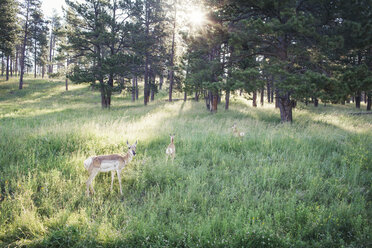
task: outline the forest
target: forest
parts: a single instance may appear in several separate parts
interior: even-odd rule
[[[372,243],[372,111],[372,0],[83,0],[65,0],[62,7],[46,15],[42,0],[0,0],[0,247],[370,247]],[[83,163],[88,157],[111,154],[129,154],[127,142],[138,145],[132,159],[110,186],[111,173],[99,173],[93,183],[95,194],[85,194],[91,172]]]

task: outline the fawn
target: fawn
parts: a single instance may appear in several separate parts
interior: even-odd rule
[[[235,122],[232,127],[233,133],[236,137],[241,137],[245,136],[245,133],[244,132],[240,132],[237,128],[237,126]]]
[[[175,135],[172,135],[170,134],[171,143],[168,146],[166,150],[167,159],[167,161],[169,156],[173,157],[172,158],[172,162],[174,160],[176,149],[175,150],[174,139]]]

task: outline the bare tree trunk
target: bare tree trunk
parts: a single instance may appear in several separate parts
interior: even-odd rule
[[[279,90],[275,89],[275,108],[279,108],[279,102],[278,91]]]
[[[371,105],[372,101],[371,97],[372,99],[372,93],[370,90],[367,94],[367,106],[366,110],[369,111],[371,110]]]
[[[199,93],[197,89],[195,91],[195,101],[198,102],[199,100]]]
[[[6,60],[6,81],[10,80],[9,79],[9,57],[11,56],[7,55]]]
[[[269,104],[270,102],[271,94],[270,89],[271,91],[270,84],[268,81],[267,86],[267,99]]]
[[[148,48],[144,48],[146,49],[145,54],[145,65],[144,84],[144,105],[146,106],[148,102],[149,94],[149,53]],[[146,29],[145,31],[146,33],[146,37],[149,37],[149,31],[150,25],[149,21],[150,15],[150,7],[148,1],[146,1],[145,6],[145,25]]]
[[[210,92],[210,111],[214,113],[217,112],[218,100],[218,91],[216,92]]]
[[[204,95],[206,102],[206,106],[209,111],[211,111],[211,103],[212,99],[211,92],[209,89],[207,93],[205,92],[204,91]]]
[[[5,75],[4,74],[5,67],[4,60],[4,55],[2,52],[1,63],[1,76]]]
[[[356,108],[360,109],[361,97],[361,96],[360,92],[357,92],[355,96],[355,98]]]
[[[162,73],[159,75],[159,90],[161,90],[163,85],[164,79],[164,77]]]
[[[314,98],[314,107],[318,107],[318,103],[319,103],[317,98]]]
[[[65,81],[65,90],[68,91],[68,79],[66,76]]]
[[[16,47],[16,51],[15,66],[15,76],[19,75],[18,74],[18,61],[19,57],[18,59],[19,50],[17,45]]]
[[[291,101],[290,102],[290,97],[289,93],[287,93],[283,96],[279,95],[278,99],[279,97],[278,103],[280,111],[281,117],[281,121],[284,122],[292,122],[292,107],[293,105]]]
[[[175,46],[175,42],[176,24],[177,12],[177,8],[176,3],[177,5],[177,0],[174,0],[174,18],[173,22],[172,41],[171,53],[170,64],[170,77],[169,96],[169,100],[171,103],[172,99],[172,95],[174,80],[174,62]]]
[[[138,78],[139,77],[135,76],[135,88],[136,100],[138,100],[139,91],[138,88]]]
[[[228,110],[229,108],[230,93],[230,90],[226,90],[225,101],[225,110]]]
[[[19,89],[22,89],[23,87],[23,81],[25,62],[25,56],[27,39],[28,29],[28,23],[29,13],[30,1],[27,1],[26,14],[25,25],[23,42],[21,54],[21,58],[20,65],[21,69],[20,76]]]
[[[11,57],[10,55],[10,77],[13,77],[13,53]]]
[[[261,106],[264,106],[264,87],[262,87],[261,91],[260,102]]]
[[[154,101],[154,98],[155,92],[153,87],[151,87],[151,99],[150,97],[151,101]]]
[[[37,70],[37,62],[36,64],[37,60],[37,42],[35,38],[34,43],[34,78],[36,78]]]
[[[132,102],[135,102],[136,90],[135,76],[133,76],[132,81]]]
[[[253,102],[252,105],[253,103],[253,107],[257,107],[257,93],[255,90],[253,93],[253,100],[252,98]]]

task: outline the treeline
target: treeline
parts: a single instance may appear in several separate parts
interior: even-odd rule
[[[292,0],[281,1],[267,0],[253,1],[245,0],[235,1],[205,1],[208,8],[212,10],[209,14],[210,23],[199,35],[188,38],[188,52],[186,56],[188,72],[186,83],[196,94],[201,93],[206,97],[206,105],[212,111],[217,111],[217,104],[223,92],[225,97],[225,108],[228,109],[230,94],[238,90],[250,93],[253,99],[253,106],[257,106],[257,93],[261,93],[261,103],[266,89],[268,101],[275,101],[280,110],[282,122],[292,121],[292,109],[298,100],[307,103],[312,102],[317,106],[319,100],[325,103],[344,103],[353,99],[359,109],[362,95],[367,104],[367,110],[371,109],[372,71],[372,1],[362,1]]]
[[[22,89],[24,72],[32,69],[36,78],[36,72],[53,76],[66,76],[66,91],[69,79],[77,83],[88,82],[101,91],[101,107],[108,108],[111,104],[112,93],[127,90],[131,92],[133,101],[138,100],[138,81],[144,81],[144,105],[154,99],[157,92],[168,81],[170,102],[174,90],[184,92],[184,100],[192,95],[196,101],[203,98],[209,111],[215,112],[219,103],[225,99],[225,109],[229,109],[229,102],[231,94],[242,94],[253,99],[253,106],[257,106],[258,98],[263,105],[264,99],[275,104],[280,110],[282,122],[292,121],[292,109],[298,101],[318,105],[318,101],[343,104],[353,99],[358,109],[362,100],[367,103],[367,110],[371,110],[372,83],[372,0],[287,0],[283,1],[275,0],[223,0],[188,1],[172,0],[95,0],[75,1],[67,0],[63,18],[55,15],[48,21],[40,11],[40,0],[23,0],[17,4],[15,0],[3,0],[0,6],[0,50],[2,57],[2,73],[8,77],[19,72],[20,76],[19,88]],[[193,13],[198,5],[205,10],[205,19],[202,25],[195,26]]]

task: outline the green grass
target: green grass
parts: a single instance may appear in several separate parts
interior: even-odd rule
[[[293,125],[281,124],[278,110],[271,105],[255,108],[243,98],[233,97],[230,111],[224,111],[221,105],[217,114],[208,114],[203,103],[177,101],[172,103],[160,99],[144,107],[142,101],[131,103],[129,95],[115,95],[111,110],[100,110],[99,93],[93,91],[86,85],[70,85],[70,91],[64,92],[64,82],[26,79],[25,90],[17,91],[17,81],[0,81],[0,247],[367,247],[371,247],[372,219],[372,120],[371,115],[352,116],[347,113],[356,112],[352,105],[317,107],[300,105],[294,112]],[[115,177],[114,191],[110,192],[110,173],[99,173],[94,182],[96,194],[92,198],[85,197],[85,185],[88,175],[83,166],[83,160],[92,155],[125,152],[127,139],[132,143],[138,138],[137,157],[122,171],[123,197],[119,192],[118,182]],[[175,143],[177,152],[174,162],[166,162],[165,149],[169,142],[169,133],[176,133]],[[235,121],[246,136],[242,139],[233,137],[230,128]],[[160,92],[161,97],[167,98],[165,92]]]

